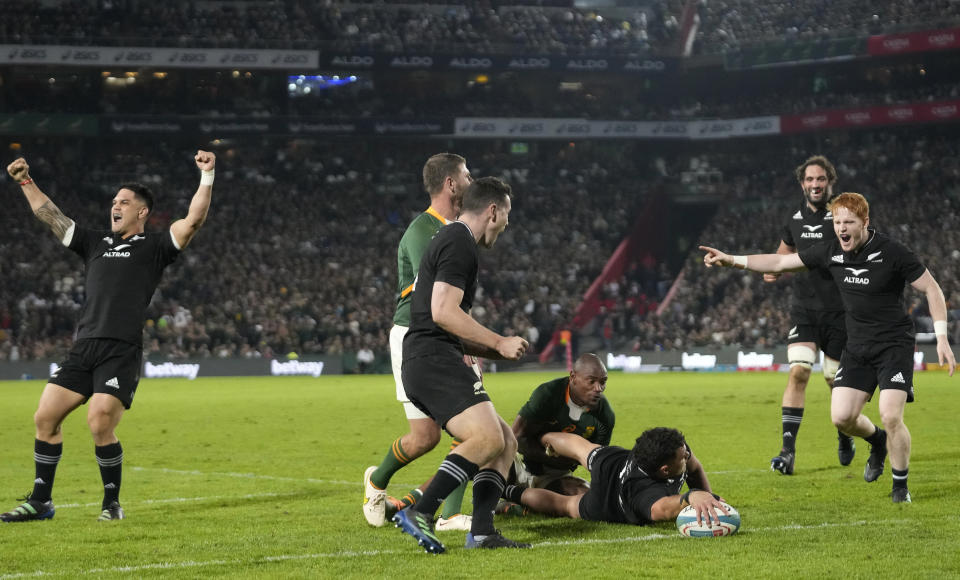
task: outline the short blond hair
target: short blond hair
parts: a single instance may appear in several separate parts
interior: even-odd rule
[[[433,196],[441,191],[445,180],[449,177],[455,177],[459,170],[460,166],[466,164],[465,158],[457,154],[444,152],[436,154],[430,157],[424,165],[422,173],[424,188],[429,195]]]

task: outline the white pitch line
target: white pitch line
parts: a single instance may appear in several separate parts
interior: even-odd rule
[[[263,493],[238,495],[236,496],[213,496],[191,497],[181,497],[125,501],[124,505],[178,503],[193,502],[212,501],[228,499],[252,499],[266,497],[287,497],[297,495],[297,493],[278,493],[267,492]],[[56,504],[56,509],[86,507],[101,506],[102,502],[96,502],[82,503]]]
[[[213,566],[238,565],[253,565],[261,563],[315,559],[370,557],[408,553],[413,551],[412,545],[410,550],[384,550],[342,551],[330,553],[295,554],[283,554],[256,558],[249,560],[234,559],[230,560],[219,559],[204,561],[164,562],[131,566],[122,566],[107,568],[98,568],[77,572],[47,572],[40,570],[34,572],[0,575],[0,580],[13,580],[23,578],[50,576],[86,575],[112,573],[134,573],[148,570],[165,569],[169,570]],[[583,539],[559,541],[549,541],[534,543],[533,548],[594,545],[661,540],[688,540],[677,534],[654,533],[649,535],[609,539]],[[899,520],[860,521],[843,523],[825,522],[818,524],[803,525],[798,524],[751,529],[743,533],[756,533],[791,530],[812,530],[833,527],[846,527],[885,524],[900,524],[911,520],[897,519]]]
[[[256,480],[257,479],[276,481],[299,482],[332,485],[361,486],[361,482],[357,481],[334,480],[310,478],[300,478],[266,475],[248,472],[207,472],[199,470],[181,470],[169,468],[158,468],[134,466],[127,468],[136,471],[149,471],[181,475],[226,477]],[[748,469],[744,470],[714,471],[706,472],[711,475],[730,474],[757,473],[770,471],[766,469]],[[413,488],[420,484],[390,482],[393,486]]]
[[[348,485],[361,487],[361,481],[332,480],[309,478],[299,478],[265,475],[253,473],[231,472],[206,472],[198,470],[180,470],[168,468],[155,468],[135,466],[128,468],[135,471],[152,471],[180,475],[209,476],[216,476],[249,479],[260,479],[276,481],[301,482],[334,485]]]

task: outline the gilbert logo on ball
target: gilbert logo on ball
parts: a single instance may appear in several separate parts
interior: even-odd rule
[[[711,517],[712,526],[705,522],[697,524],[696,511],[693,506],[688,506],[682,509],[676,520],[676,525],[680,534],[687,537],[703,537],[728,536],[736,533],[740,526],[741,520],[739,512],[728,504],[722,503],[729,513],[725,514],[719,508],[714,509],[720,524],[714,523]]]

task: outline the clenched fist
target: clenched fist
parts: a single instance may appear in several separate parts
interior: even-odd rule
[[[214,169],[216,157],[214,153],[201,150],[198,150],[195,156],[195,161],[198,168],[203,171],[209,171]]]
[[[7,170],[9,175],[18,182],[21,182],[29,178],[29,167],[25,159],[21,157],[15,160],[7,166]]]

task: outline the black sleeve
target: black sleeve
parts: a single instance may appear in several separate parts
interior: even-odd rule
[[[793,237],[793,234],[789,226],[789,223],[784,224],[781,230],[781,240],[788,245],[792,247],[796,247],[796,243]]]
[[[912,283],[919,279],[927,269],[915,253],[902,244],[897,243],[890,246],[897,249],[894,258],[894,265],[896,269],[908,283]]]
[[[830,244],[823,242],[819,242],[798,251],[798,254],[805,267],[811,270],[826,268],[829,262]]]
[[[658,501],[663,498],[671,495],[675,495],[669,488],[667,483],[646,479],[637,482],[630,491],[630,508],[637,517],[644,522],[652,522],[651,514],[652,506]]]
[[[435,282],[444,282],[466,291],[467,284],[476,268],[476,250],[467,246],[465,238],[456,237],[452,239],[438,249],[438,254],[436,268]]]
[[[86,261],[91,257],[91,253],[94,251],[97,241],[98,233],[81,227],[75,221],[73,234],[67,247]]]

